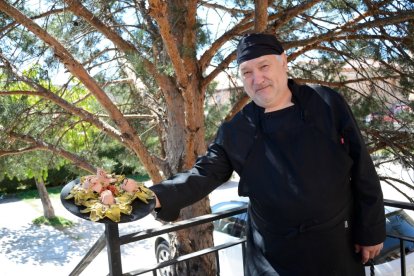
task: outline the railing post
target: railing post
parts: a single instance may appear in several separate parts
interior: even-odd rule
[[[400,239],[400,254],[401,270],[401,274],[402,276],[406,276],[406,270],[405,253],[404,240],[402,239]]]
[[[218,276],[222,275],[219,273],[221,273],[220,268],[219,253],[219,251],[215,251],[214,254],[215,252],[214,256],[215,254],[216,267],[216,271],[217,271],[216,275]]]
[[[109,276],[117,276],[122,275],[122,270],[121,255],[120,246],[119,231],[118,224],[114,223],[105,223],[105,231],[107,250],[109,266]]]
[[[242,252],[242,260],[243,270],[246,275],[245,267],[246,268],[245,264],[246,260],[246,246],[247,246],[246,242],[245,242],[241,244]]]
[[[69,275],[70,276],[79,276],[84,270],[95,258],[104,248],[105,246],[105,233],[103,233],[95,243],[89,250],[83,258],[73,270]]]

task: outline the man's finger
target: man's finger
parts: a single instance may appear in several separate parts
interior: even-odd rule
[[[370,258],[370,251],[368,250],[364,250],[363,248],[362,253],[362,263],[365,264]]]
[[[364,264],[370,260],[370,259],[374,259],[377,255],[378,256],[383,247],[383,243],[372,246],[362,246],[358,244],[355,244],[355,251],[356,253],[360,252],[361,254],[361,260],[363,264]]]

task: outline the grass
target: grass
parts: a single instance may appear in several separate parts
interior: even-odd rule
[[[49,225],[59,229],[72,227],[74,224],[73,222],[65,218],[57,216],[48,220],[44,215],[33,220],[33,224],[40,226],[41,225]]]
[[[59,229],[70,228],[75,224],[73,222],[63,217],[57,216],[49,219],[43,216],[40,216],[32,221],[33,224],[38,226],[43,225],[48,225]],[[16,194],[16,197],[22,200],[32,200],[39,199],[39,195],[37,189],[28,190],[22,191]],[[47,188],[48,193],[51,198],[55,198],[59,197],[62,187],[58,186],[52,187]]]
[[[32,221],[33,224],[38,226],[43,225],[48,225],[59,229],[70,228],[75,224],[73,222],[63,217],[57,216],[49,219],[43,216],[40,216]],[[16,193],[14,196],[22,200],[29,200],[27,201],[38,199],[40,198],[37,189],[29,189],[31,190],[26,190]],[[48,187],[47,190],[50,198],[59,198],[62,187],[57,185],[56,187]]]

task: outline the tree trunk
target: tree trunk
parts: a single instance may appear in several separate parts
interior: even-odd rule
[[[55,213],[48,193],[43,180],[42,177],[36,177],[35,180],[36,185],[42,204],[45,218],[50,219],[55,217]]]
[[[267,12],[268,6],[268,1],[260,0],[256,0],[255,3],[255,17],[254,24],[255,24],[254,28],[255,32],[262,32],[266,30],[268,19],[268,10]]]
[[[196,37],[194,31],[197,27],[196,19],[197,1],[172,0],[167,2],[152,0],[150,4],[150,13],[156,18],[164,44],[169,54],[177,79],[176,87],[165,93],[167,106],[168,125],[166,129],[166,157],[172,173],[186,170],[192,167],[197,157],[205,153],[204,100],[205,88],[201,85],[203,78],[196,57]],[[208,223],[200,226],[182,230],[173,235],[171,241],[172,257],[186,254],[213,246],[212,224]],[[190,275],[216,275],[216,268],[214,255],[197,258],[187,263],[188,267],[183,264],[178,265],[178,274],[185,273],[188,268]],[[180,220],[211,213],[209,199],[205,198],[194,204],[185,208],[181,211]]]
[[[204,154],[206,149],[204,139],[204,133],[205,135],[204,124],[203,106],[204,100],[204,91],[200,92],[197,85],[197,81],[191,82],[191,87],[187,93],[192,93],[192,97],[185,97],[186,101],[190,99],[193,102],[185,104],[193,106],[185,110],[191,110],[186,119],[188,125],[186,138],[184,146],[187,148],[184,160],[184,168],[190,168],[195,162],[197,155]],[[187,229],[181,230],[176,233],[176,239],[173,245],[176,255],[181,255],[214,246],[212,233],[213,227],[212,222]],[[188,262],[190,275],[216,275],[216,265],[214,255],[209,254]],[[181,210],[180,219],[188,219],[194,217],[211,213],[209,197],[207,197]],[[179,266],[179,271],[184,273],[187,268],[183,266]]]

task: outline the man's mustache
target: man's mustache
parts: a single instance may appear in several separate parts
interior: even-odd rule
[[[267,81],[263,82],[261,84],[255,85],[253,87],[254,91],[258,91],[271,85],[271,82],[270,81]]]

